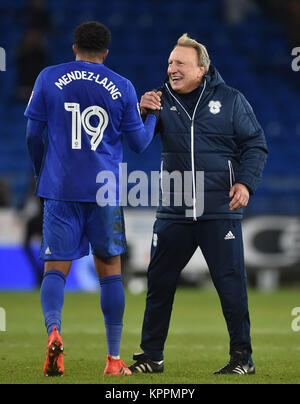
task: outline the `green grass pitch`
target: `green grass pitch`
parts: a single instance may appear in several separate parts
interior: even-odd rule
[[[63,313],[62,334],[67,355],[65,359],[66,375],[62,378],[45,378],[42,372],[45,356],[47,338],[43,322],[38,291],[30,293],[0,293],[0,306],[6,310],[6,332],[0,332],[0,384],[160,384],[300,384],[300,332],[293,331],[291,326],[294,319],[291,312],[294,307],[300,307],[300,289],[281,290],[267,293],[249,290],[249,303],[252,326],[253,358],[256,366],[257,374],[252,376],[214,376],[213,372],[228,362],[228,337],[218,298],[214,290],[192,289],[179,289],[176,295],[170,329],[165,351],[165,374],[145,375],[141,374],[125,377],[103,376],[106,353],[106,342],[102,316],[99,306],[99,294],[66,293]],[[133,295],[127,292],[123,335],[121,349],[121,357],[129,366],[132,362],[132,353],[139,351],[140,334],[145,302],[145,294]]]

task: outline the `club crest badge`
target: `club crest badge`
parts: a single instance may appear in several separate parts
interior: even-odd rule
[[[222,105],[219,101],[210,101],[210,103],[208,105],[210,109],[210,111],[212,114],[216,114],[220,113],[220,112]]]

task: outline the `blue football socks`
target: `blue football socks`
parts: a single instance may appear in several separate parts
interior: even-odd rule
[[[108,354],[114,357],[118,357],[120,353],[120,347],[123,325],[123,317],[125,306],[125,298],[123,284],[121,275],[114,275],[99,279],[101,291],[100,298],[101,308],[103,313],[106,330],[106,335],[108,347]]]
[[[54,270],[50,270],[45,273],[43,279],[41,287],[41,303],[45,320],[45,324],[47,329],[48,335],[52,332],[54,326],[56,326],[59,333],[61,332],[61,318],[62,310],[64,302],[64,292],[66,280],[66,276],[62,272]]]
[[[106,334],[108,349],[108,354],[114,357],[118,357],[120,353],[120,347],[123,325],[123,317],[125,305],[125,298],[123,284],[121,275],[114,275],[100,279],[100,285],[101,291],[100,300],[101,308],[103,313],[106,330]],[[56,326],[60,334],[61,330],[61,318],[64,301],[64,294],[66,279],[65,275],[59,271],[52,270],[45,272],[41,288],[41,303],[45,320],[45,324],[49,335],[52,331],[54,326]]]

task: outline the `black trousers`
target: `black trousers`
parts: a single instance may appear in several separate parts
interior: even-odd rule
[[[199,246],[210,270],[211,277],[220,299],[230,338],[230,349],[242,349],[248,351],[250,362],[252,362],[251,355],[250,321],[248,308],[247,283],[245,266],[241,224],[241,220],[206,220],[190,223],[161,219],[157,219],[154,225],[153,237],[151,251],[151,259],[148,270],[148,290],[142,332],[141,348],[154,360],[158,361],[163,359],[164,346],[168,333],[174,297],[180,273],[190,260],[196,250]]]

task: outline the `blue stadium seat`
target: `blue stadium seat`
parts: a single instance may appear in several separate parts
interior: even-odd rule
[[[290,59],[289,45],[282,26],[272,21],[263,13],[248,18],[240,25],[233,27],[226,25],[222,19],[222,0],[198,1],[166,0],[162,1],[146,0],[133,1],[117,0],[101,2],[94,0],[87,0],[83,3],[66,0],[51,0],[47,4],[54,26],[48,37],[51,63],[62,63],[73,58],[71,47],[73,28],[86,19],[96,19],[108,25],[112,32],[111,52],[106,64],[127,77],[134,83],[139,97],[146,91],[161,84],[166,76],[168,55],[180,34],[187,32],[207,46],[212,61],[228,84],[239,89],[252,104],[259,120],[265,129],[271,152],[266,171],[268,175],[293,174],[295,169],[299,169],[297,153],[300,149],[300,123],[294,118],[299,116],[299,92],[293,87],[295,76],[286,72]],[[15,52],[16,46],[22,35],[25,23],[16,24],[13,17],[4,11],[9,8],[18,9],[27,5],[28,0],[19,0],[12,6],[10,0],[2,0],[0,7],[0,46],[7,48],[7,72],[0,74],[1,97],[0,102],[0,120],[2,124],[0,135],[0,176],[7,175],[17,178],[14,188],[16,193],[15,202],[20,201],[26,185],[26,176],[31,176],[31,168],[26,151],[25,134],[24,106],[14,102],[13,96],[16,77]],[[130,156],[132,167],[136,166],[150,170],[154,162],[148,151],[142,158],[126,149],[126,154]],[[293,167],[293,160],[298,163]],[[153,148],[159,147],[154,143]]]

